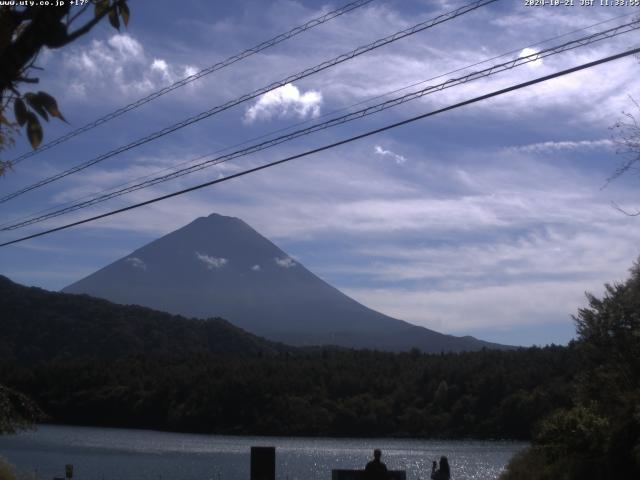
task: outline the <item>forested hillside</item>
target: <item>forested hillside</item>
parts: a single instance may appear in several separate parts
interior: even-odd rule
[[[5,277],[0,276],[0,331],[0,356],[3,360],[24,363],[62,359],[92,358],[111,359],[132,355],[147,355],[180,356],[197,354],[228,355],[238,356],[262,354],[275,355],[292,349],[283,345],[267,341],[244,331],[221,319],[197,320],[168,314],[137,306],[123,306],[84,295],[76,295],[51,292],[36,288],[28,288],[12,282]]]
[[[56,361],[36,364],[26,367],[4,362],[0,368],[0,380],[34,398],[54,422],[200,432],[282,435],[465,437],[527,439],[535,422],[558,407],[569,406],[571,393],[568,386],[576,369],[572,350],[562,347],[513,351],[489,351],[449,355],[398,354],[364,351],[325,351],[302,356],[222,359],[203,356],[185,358],[131,357],[110,361],[94,359]]]
[[[536,421],[560,407],[571,407],[570,384],[578,368],[572,347],[533,348],[501,351],[488,350],[455,354],[394,353],[330,348],[298,349],[265,341],[236,328],[222,320],[190,320],[139,307],[117,305],[85,296],[61,294],[23,287],[4,279],[0,280],[0,329],[0,383],[30,396],[53,422],[200,432],[283,435],[384,436],[507,438],[528,439]]]

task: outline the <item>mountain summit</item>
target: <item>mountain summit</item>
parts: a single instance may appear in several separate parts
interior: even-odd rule
[[[469,337],[456,337],[442,334],[389,317],[360,304],[316,276],[240,219],[213,214],[208,217],[201,217],[184,227],[156,240],[64,289],[65,293],[83,293],[122,304],[135,304],[190,317],[221,317],[244,329],[267,338],[295,345],[331,345],[399,351],[416,347],[426,352],[476,350],[483,347],[494,348],[501,347]]]

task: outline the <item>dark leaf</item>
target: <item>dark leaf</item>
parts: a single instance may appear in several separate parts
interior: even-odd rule
[[[52,117],[58,118],[66,122],[66,120],[63,116],[59,110],[57,103],[54,97],[45,92],[41,91],[36,94],[40,102],[40,103]]]
[[[47,112],[41,102],[40,98],[35,94],[30,92],[23,95],[29,105],[43,118],[48,122],[48,116]]]
[[[102,15],[109,7],[109,0],[99,0],[95,5],[95,9],[94,14],[96,18]]]
[[[22,99],[18,98],[14,102],[14,111],[16,119],[19,125],[22,126],[27,122],[27,115],[28,111]]]
[[[34,149],[38,148],[42,141],[43,135],[43,131],[39,121],[35,114],[31,112],[27,112],[27,135],[31,145]]]
[[[121,0],[118,5],[119,11],[125,26],[126,27],[128,26],[130,15],[129,7],[128,6],[124,0]]]
[[[115,8],[113,8],[109,13],[108,17],[109,19],[110,24],[115,28],[119,30],[120,28],[120,23],[119,18],[117,12]]]

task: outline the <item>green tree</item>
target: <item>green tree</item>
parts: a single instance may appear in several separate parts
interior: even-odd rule
[[[41,410],[28,398],[24,395],[12,389],[6,387],[0,384],[0,434],[14,433],[19,430],[32,426],[35,422],[43,418]]]
[[[30,92],[23,92],[22,86],[38,83],[39,79],[32,75],[33,70],[40,68],[36,66],[37,56],[44,47],[54,49],[64,47],[87,33],[106,16],[113,27],[119,29],[121,20],[126,27],[130,15],[126,0],[88,0],[80,7],[68,1],[61,5],[35,6],[0,6],[0,152],[13,144],[16,135],[23,127],[31,146],[35,149],[42,143],[43,131],[39,118],[48,121],[50,116],[64,120],[54,97],[44,91]],[[0,176],[10,167],[10,162],[0,160]],[[89,18],[84,14],[93,5],[93,15]]]
[[[584,366],[576,381],[576,405],[572,408],[557,411],[541,423],[530,450],[514,459],[503,476],[503,480],[520,479],[546,479],[565,478],[569,480],[587,478],[595,480],[617,478],[640,478],[640,263],[636,262],[630,270],[631,276],[625,283],[606,285],[602,299],[587,293],[589,305],[579,310],[575,317],[578,339],[574,346]]]

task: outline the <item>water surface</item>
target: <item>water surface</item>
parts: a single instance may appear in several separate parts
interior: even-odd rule
[[[516,442],[456,441],[381,439],[287,438],[279,437],[245,437],[172,433],[140,430],[42,425],[35,431],[24,432],[17,435],[0,437],[0,454],[24,472],[36,474],[38,478],[46,480],[64,476],[64,464],[74,464],[74,478],[80,480],[212,480],[249,479],[250,446],[276,446],[276,478],[284,480],[330,480],[332,468],[362,468],[371,456],[373,448],[382,448],[384,461],[390,469],[403,469],[407,471],[407,480],[429,479],[431,461],[447,454],[452,468],[452,480],[496,479],[510,458],[527,444]]]

